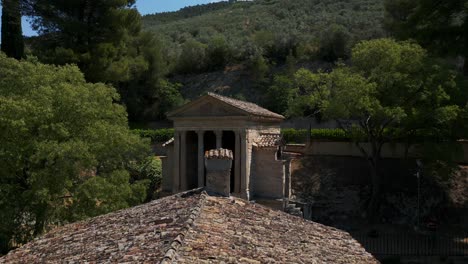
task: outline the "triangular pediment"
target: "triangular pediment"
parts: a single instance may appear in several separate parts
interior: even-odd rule
[[[191,102],[172,112],[168,114],[168,118],[193,117],[233,117],[248,116],[248,113],[244,110],[228,104],[224,102],[210,96],[204,96]]]

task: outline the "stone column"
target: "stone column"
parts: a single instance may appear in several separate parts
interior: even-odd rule
[[[176,193],[180,191],[180,132],[176,131],[175,130],[174,137],[174,155],[173,180],[172,193]]]
[[[208,193],[216,194],[224,196],[230,196],[230,174],[232,165],[233,155],[232,150],[222,149],[214,149],[206,152],[205,157],[205,164],[207,172],[207,180],[206,189]]]
[[[214,132],[216,136],[216,148],[218,149],[222,148],[222,137],[223,131],[214,131]]]
[[[234,180],[235,180],[234,184],[235,190],[233,190],[235,193],[240,194],[241,192],[241,146],[240,133],[239,131],[235,131],[235,147],[234,160],[235,158],[234,165],[235,163],[234,170]]]
[[[186,171],[187,165],[187,153],[186,149],[187,149],[186,141],[187,131],[181,131],[181,135],[180,156],[180,182],[181,190],[183,191],[187,190],[187,175]]]
[[[249,163],[248,158],[249,158],[248,151],[248,147],[249,147],[247,139],[247,133],[246,131],[242,131],[240,135],[241,137],[240,143],[241,147],[241,157],[240,155],[241,163],[241,194],[244,199],[249,200],[250,198],[250,182],[248,170]]]
[[[204,187],[205,183],[205,178],[204,180],[205,175],[204,170],[204,131],[197,131],[198,139],[198,183],[198,187]]]

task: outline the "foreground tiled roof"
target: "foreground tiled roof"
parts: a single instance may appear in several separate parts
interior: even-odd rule
[[[275,118],[284,119],[284,116],[281,115],[261,107],[256,104],[249,102],[239,100],[224,96],[219,95],[214,93],[208,93],[208,95],[226,103],[235,107],[243,110],[254,115],[267,117],[271,117]]]
[[[315,223],[239,199],[212,197],[204,193],[194,191],[160,199],[147,204],[105,215],[56,229],[0,259],[0,263],[114,263],[118,262],[139,263],[306,263],[379,263],[368,253],[348,234],[342,231]]]
[[[262,148],[277,147],[277,146],[284,145],[283,139],[281,134],[261,134],[255,141],[255,146]]]

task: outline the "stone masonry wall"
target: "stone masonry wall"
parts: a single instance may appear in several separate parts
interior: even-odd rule
[[[257,198],[274,198],[279,199],[284,197],[284,187],[285,183],[284,168],[283,160],[276,160],[276,150],[272,148],[268,148],[264,149],[260,148],[254,148],[252,158],[251,182],[253,196]]]

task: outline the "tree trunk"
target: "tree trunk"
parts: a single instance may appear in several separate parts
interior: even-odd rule
[[[16,59],[20,59],[24,57],[24,42],[22,32],[21,17],[20,0],[2,0],[2,11],[1,42],[1,49],[8,57],[12,57]]]

